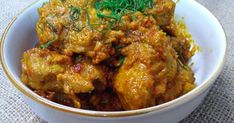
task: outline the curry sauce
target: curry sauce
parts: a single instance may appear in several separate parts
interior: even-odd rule
[[[181,22],[175,21],[174,16],[174,12],[176,5],[172,0],[121,0],[117,1],[113,0],[51,0],[38,9],[39,17],[36,27],[36,29],[40,45],[25,52],[21,61],[22,65],[22,69],[21,80],[34,91],[41,96],[58,103],[65,105],[83,109],[103,111],[118,111],[139,109],[157,105],[170,101],[192,90],[195,86],[195,78],[193,72],[188,64],[188,60],[196,53],[196,47],[191,36],[186,30],[186,26]]]

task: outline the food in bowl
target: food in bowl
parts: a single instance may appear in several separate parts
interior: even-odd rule
[[[164,103],[174,99],[192,90],[195,86],[195,78],[193,72],[188,64],[189,59],[195,54],[197,48],[183,23],[174,20],[174,12],[176,4],[171,0],[121,0],[117,1],[113,0],[51,0],[38,9],[40,17],[36,27],[39,43],[36,47],[24,52],[22,60],[22,71],[21,80],[30,88],[39,95],[57,103],[78,108],[101,111],[119,111],[140,109]]]

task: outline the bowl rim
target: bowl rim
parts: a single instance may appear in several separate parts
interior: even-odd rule
[[[190,2],[194,2],[198,7],[203,9],[208,14],[214,19],[211,20],[216,21],[216,22],[221,30],[220,31],[222,34],[222,38],[224,41],[224,55],[222,56],[222,60],[218,64],[218,66],[214,72],[200,85],[191,91],[171,101],[158,105],[146,108],[134,110],[126,111],[107,112],[103,111],[95,111],[80,109],[62,105],[43,98],[33,92],[28,88],[31,91],[24,90],[24,86],[23,88],[21,83],[20,85],[16,80],[13,75],[10,74],[10,71],[7,66],[5,61],[4,52],[3,48],[7,34],[11,27],[17,19],[17,17],[23,14],[24,11],[32,7],[41,1],[36,1],[31,4],[25,8],[14,17],[8,25],[4,31],[0,40],[0,50],[1,64],[4,71],[6,75],[13,85],[22,93],[28,97],[32,100],[37,102],[49,108],[68,113],[75,114],[83,116],[98,117],[106,117],[110,118],[123,117],[134,116],[147,113],[153,112],[159,111],[157,112],[168,110],[185,103],[193,99],[204,92],[206,90],[213,84],[215,79],[218,77],[222,70],[226,56],[227,48],[227,41],[225,32],[221,24],[215,16],[206,8],[198,2],[194,0],[190,0]]]

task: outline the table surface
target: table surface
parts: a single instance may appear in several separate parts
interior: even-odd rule
[[[191,114],[180,123],[234,123],[234,69],[234,50],[231,48],[234,47],[234,4],[233,0],[196,0],[199,2],[210,10],[219,20],[223,26],[227,36],[228,46],[227,59],[223,71],[219,77],[216,81],[211,90],[205,99],[199,107]],[[7,79],[1,67],[0,68],[0,122],[3,123],[39,123],[44,122],[43,120],[36,116],[24,102],[18,94],[15,88],[10,83]],[[4,30],[13,17],[20,11],[27,6],[37,0],[0,0],[0,37]]]

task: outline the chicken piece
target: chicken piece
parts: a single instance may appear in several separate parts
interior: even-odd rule
[[[50,51],[46,49],[43,50],[38,48],[34,48],[27,51],[23,53],[23,59],[21,60],[22,64],[22,73],[21,78],[24,83],[32,88],[32,89],[56,91],[62,89],[62,83],[61,83],[56,80],[56,76],[57,74],[65,72],[67,66],[71,64],[71,58],[64,55],[57,54],[56,52]]]
[[[176,52],[172,47],[170,41],[170,40],[166,35],[165,33],[160,30],[155,26],[150,27],[152,28],[146,29],[141,29],[137,30],[132,34],[138,34],[134,36],[137,40],[131,39],[134,41],[141,42],[143,43],[132,43],[130,46],[123,49],[123,54],[127,56],[127,59],[124,64],[128,64],[122,66],[130,66],[130,67],[135,66],[135,64],[133,64],[139,60],[145,65],[146,65],[148,70],[150,69],[150,73],[152,74],[154,82],[154,96],[155,98],[159,97],[165,93],[166,91],[167,86],[168,82],[172,81],[176,75],[177,71],[177,56]],[[153,55],[150,55],[150,53],[144,53],[145,50],[142,50],[141,46],[135,45],[137,44],[144,44],[150,46],[154,51]],[[132,52],[130,52],[126,54],[125,50],[127,49]],[[119,74],[120,73],[123,68],[120,68]],[[123,73],[123,78],[124,76],[127,73]],[[139,33],[143,33],[144,35],[139,34]],[[128,56],[132,56],[129,59]],[[121,97],[119,95],[120,99],[121,101]],[[130,39],[127,41],[131,41]]]
[[[64,26],[65,24],[66,26],[66,17],[67,9],[64,5],[60,0],[50,0],[49,2],[45,3],[44,4],[41,8],[38,9],[38,12],[40,17],[37,23],[36,28],[37,34],[41,45],[48,43],[49,41],[56,40],[56,43],[60,38],[61,37],[60,34],[62,33]]]
[[[179,59],[184,63],[188,62],[189,59],[194,55],[198,48],[195,44],[192,38],[191,34],[188,33],[187,30],[185,23],[182,21],[177,21],[173,20],[169,25],[163,28],[163,30],[169,34],[171,39],[170,38],[173,47],[176,51],[177,53],[180,57]]]
[[[79,0],[79,2],[76,1],[78,0],[64,0],[66,1],[60,0],[51,0],[49,1],[44,3],[43,6],[38,9],[39,16],[39,20],[37,24],[37,33],[39,38],[40,44],[44,44],[52,40],[56,39],[56,43],[52,44],[57,47],[61,47],[60,44],[64,39],[67,35],[68,32],[74,29],[78,30],[86,26],[86,22],[87,20],[85,15],[86,13],[79,8],[81,8],[86,7],[88,3],[86,0]]]
[[[103,34],[99,31],[103,29],[101,27],[97,29],[92,29],[95,27],[91,27],[91,24],[95,24],[100,23],[96,14],[96,10],[93,6],[86,10],[80,8],[84,8],[90,4],[85,0],[79,0],[79,3],[75,0],[64,1],[58,0],[51,0],[38,9],[40,18],[37,24],[37,29],[36,27],[38,38],[39,36],[40,45],[44,45],[50,42],[51,43],[50,47],[52,46],[60,50],[64,54],[71,56],[74,53],[83,53],[92,58],[93,63],[97,64],[106,59],[109,58],[112,51],[111,43],[107,43],[103,41]],[[95,1],[89,1],[92,3]]]
[[[149,9],[147,13],[150,14],[152,14],[156,21],[157,21],[157,25],[161,26],[165,26],[169,24],[171,23],[169,22],[173,19],[174,15],[175,7],[176,6],[175,2],[172,1],[174,0],[154,0],[154,7],[153,9]]]
[[[111,46],[111,43],[104,43],[102,40],[102,35],[100,32],[96,31],[86,28],[85,28],[79,32],[71,30],[64,41],[64,51],[66,54],[75,53],[83,53],[92,58],[92,62],[95,64],[97,64],[102,61],[110,57],[110,55],[113,49]]]
[[[154,105],[153,88],[153,86],[154,82],[153,77],[148,69],[148,67],[141,63],[135,63],[131,68],[126,70],[123,68],[121,68],[117,74],[114,79],[114,88],[119,97],[123,107],[126,110],[131,110],[143,108],[148,107]]]
[[[97,81],[100,83],[104,86],[106,85],[106,83],[105,72],[98,66],[96,66],[91,63],[87,61],[82,61],[82,62],[72,66],[64,73],[58,75],[57,77],[58,81],[60,81],[65,84],[64,85],[63,88],[65,93],[69,94],[82,93],[90,92],[95,89],[94,83],[92,82]]]
[[[68,52],[80,53],[84,53],[89,51],[93,49],[95,45],[95,39],[96,41],[101,39],[101,33],[91,30],[87,28],[84,28],[84,29],[78,32],[73,30],[71,30],[69,31],[67,36],[64,42],[65,53],[66,52],[70,53]]]
[[[114,77],[113,83],[114,83],[113,87],[119,98],[124,109],[125,110],[131,110],[143,108],[148,107],[154,105],[154,76],[152,75],[151,66],[152,62],[154,61],[156,57],[156,53],[155,51],[150,45],[141,43],[134,43],[129,46],[123,49],[123,54],[128,57],[126,57],[125,61],[119,70]]]
[[[166,33],[165,33],[156,26],[154,25],[153,27],[153,25],[149,27],[151,28],[144,28],[142,27],[137,30],[130,30],[126,35],[126,37],[121,40],[121,43],[126,44],[132,43],[135,42],[140,42],[148,44],[152,46],[156,51],[157,58],[151,68],[155,69],[155,75],[157,82],[155,83],[155,87],[156,95],[159,96],[166,92],[167,83],[173,80],[177,72],[177,52],[173,49],[172,44],[169,37],[167,37]]]
[[[143,42],[151,45],[156,51],[160,62],[164,63],[164,64],[161,70],[161,73],[158,73],[157,78],[158,79],[162,80],[162,78],[166,78],[168,80],[166,81],[171,81],[174,77],[177,71],[177,54],[175,50],[172,47],[170,40],[162,30],[158,30],[158,28],[156,27],[152,27],[146,32],[143,38]]]
[[[165,94],[161,95],[163,96],[157,101],[161,103],[167,102],[176,98],[192,90],[195,86],[194,82],[195,80],[194,75],[192,71],[189,67],[185,66],[182,66],[182,64],[179,64],[178,71],[178,72],[176,76],[173,81],[168,83],[167,89],[165,93]]]

